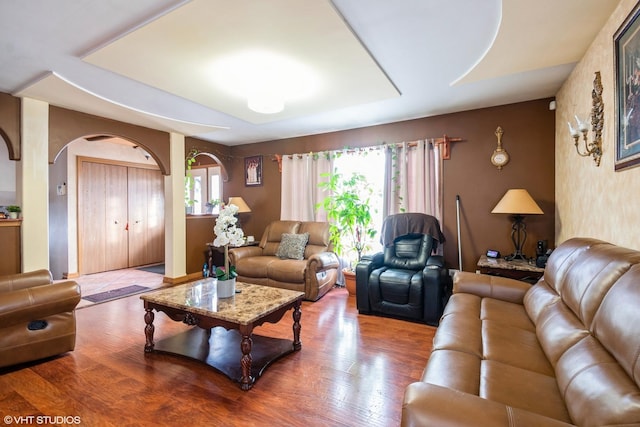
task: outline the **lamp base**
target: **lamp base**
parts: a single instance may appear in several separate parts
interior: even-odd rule
[[[504,258],[508,261],[519,260],[528,261],[522,250],[527,237],[526,226],[524,223],[524,215],[516,214],[512,216],[514,221],[512,225],[511,239],[514,245],[514,253]]]
[[[528,259],[524,254],[520,253],[515,253],[505,257],[505,260],[510,261],[518,260],[527,261],[528,263]]]

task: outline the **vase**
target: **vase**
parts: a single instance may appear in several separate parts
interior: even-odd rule
[[[18,217],[18,213],[16,212],[9,212],[9,218],[12,219],[17,219]]]
[[[217,284],[217,294],[218,298],[228,298],[234,296],[235,292],[236,278],[234,278],[227,280],[222,280],[218,279]]]
[[[355,271],[346,268],[342,270],[344,275],[345,281],[345,286],[347,289],[349,296],[355,296],[356,294],[356,278]]]

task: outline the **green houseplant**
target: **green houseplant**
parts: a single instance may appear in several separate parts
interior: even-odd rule
[[[374,192],[373,188],[369,185],[364,175],[355,172],[347,178],[336,171],[329,174],[322,174],[329,179],[318,184],[328,195],[315,207],[324,209],[330,224],[329,232],[334,251],[340,256],[345,257],[349,262],[349,267],[344,269],[346,285],[350,285],[350,272],[355,282],[355,275],[352,269],[352,263],[360,261],[363,252],[369,248],[371,241],[375,238],[376,230],[373,225],[370,202]],[[356,257],[349,256],[355,252]]]
[[[14,205],[10,205],[6,207],[6,208],[9,213],[9,217],[13,219],[18,218],[19,214],[21,211],[21,210],[20,206]]]

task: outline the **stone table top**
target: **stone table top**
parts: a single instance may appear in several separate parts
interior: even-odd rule
[[[544,272],[544,268],[540,268],[535,265],[523,260],[512,260],[508,261],[503,258],[490,258],[482,254],[477,264],[478,267],[496,268],[510,270],[527,271],[541,273],[539,272]]]
[[[303,298],[304,293],[296,291],[240,282],[236,282],[236,294],[228,298],[217,298],[217,278],[208,278],[193,282],[143,294],[139,297],[145,301],[213,318],[227,321],[242,325],[248,325],[290,303]]]

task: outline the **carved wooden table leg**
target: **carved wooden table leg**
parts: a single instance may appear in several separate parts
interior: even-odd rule
[[[297,351],[301,349],[300,333],[301,329],[300,318],[301,320],[301,312],[300,308],[301,306],[301,302],[299,299],[294,306],[293,317],[294,322],[293,325],[294,340],[293,341],[293,349]]]
[[[145,308],[146,312],[144,318],[146,324],[145,329],[146,342],[144,351],[148,353],[153,351],[155,345],[153,340],[154,330],[155,329],[153,324],[154,318],[153,308]]]
[[[252,356],[251,358],[252,340],[251,336],[252,332],[252,327],[250,326],[240,328],[240,333],[242,337],[241,346],[241,350],[243,355],[241,359],[242,376],[240,381],[241,389],[245,391],[250,389],[252,387],[255,380],[251,375]]]

